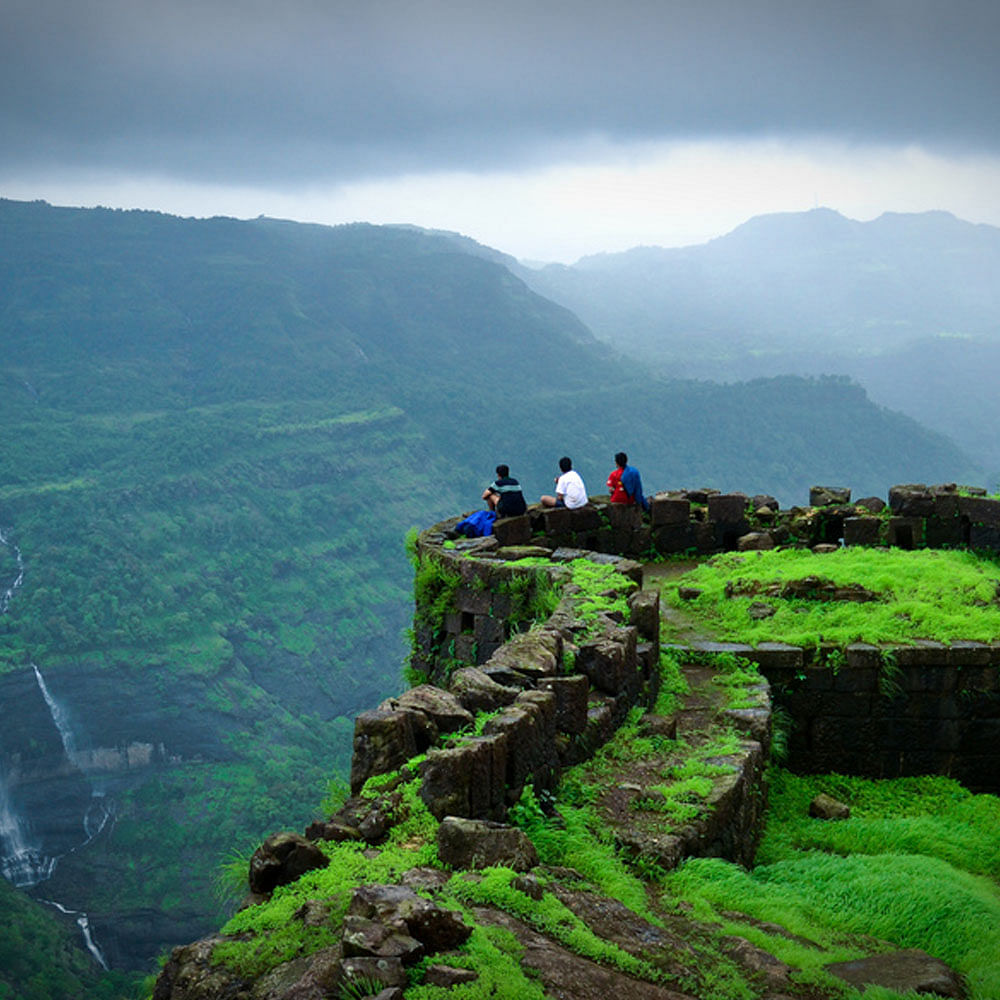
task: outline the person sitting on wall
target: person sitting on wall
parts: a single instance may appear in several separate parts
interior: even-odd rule
[[[540,501],[543,506],[550,507],[565,507],[569,509],[574,509],[584,506],[589,502],[584,482],[580,476],[572,467],[572,463],[569,457],[563,456],[559,461],[559,467],[562,474],[555,479],[555,496],[547,495],[541,496]]]
[[[519,482],[510,476],[509,467],[503,463],[496,467],[497,479],[484,490],[482,497],[499,518],[514,517],[525,514],[527,507]]]
[[[609,476],[607,483],[612,503],[639,505],[645,510],[649,510],[649,505],[643,493],[640,473],[636,468],[629,465],[627,454],[619,451],[615,456],[616,467]]]

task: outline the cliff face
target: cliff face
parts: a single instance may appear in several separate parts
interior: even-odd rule
[[[0,737],[0,779],[5,799],[0,834],[3,843],[5,876],[38,898],[56,901],[74,911],[86,911],[94,946],[108,966],[137,970],[145,967],[148,953],[189,927],[193,914],[183,906],[168,914],[143,907],[123,909],[115,886],[121,884],[114,844],[120,823],[127,828],[144,821],[144,807],[135,792],[190,767],[232,759],[224,737],[246,722],[206,705],[199,683],[177,679],[169,695],[186,709],[166,714],[160,697],[128,670],[81,662],[68,669],[43,673],[35,666],[0,676],[0,704],[19,706],[17,712],[6,713]]]

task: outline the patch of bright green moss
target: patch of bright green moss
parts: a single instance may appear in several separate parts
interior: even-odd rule
[[[858,547],[819,556],[802,549],[719,555],[663,587],[664,599],[698,620],[705,632],[719,638],[744,642],[779,641],[811,647],[823,642],[908,643],[918,639],[990,641],[1000,634],[999,563],[968,552],[933,550],[912,551],[867,549]],[[779,598],[761,595],[725,597],[727,583],[737,590],[751,584],[785,583],[811,576],[824,577],[841,586],[857,583],[880,596],[880,601],[868,603]],[[756,600],[775,608],[774,616],[757,621],[750,618],[748,608]],[[695,587],[703,593],[694,601],[682,601],[676,592],[679,586]]]

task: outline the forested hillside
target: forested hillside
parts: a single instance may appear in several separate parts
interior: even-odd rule
[[[1000,419],[1000,406],[994,385],[1000,346],[1000,228],[967,223],[944,212],[886,214],[870,222],[856,222],[826,208],[811,211],[760,216],[703,245],[671,249],[648,247],[584,258],[572,267],[551,265],[539,271],[521,271],[533,288],[574,310],[601,339],[645,359],[660,372],[676,376],[732,380],[788,374],[845,374],[860,381],[876,402],[905,413],[956,438],[994,476],[1000,476],[1000,445],[993,430]]]
[[[401,542],[407,529],[474,506],[497,461],[508,461],[532,498],[550,487],[557,457],[569,452],[593,492],[601,492],[614,452],[624,447],[642,469],[647,490],[702,485],[773,492],[787,502],[803,501],[809,485],[823,480],[877,493],[896,480],[976,479],[977,469],[950,441],[873,404],[846,379],[776,379],[729,386],[661,380],[601,345],[572,313],[532,292],[495,254],[448,235],[403,228],[305,226],[268,220],[183,220],[153,213],[82,210],[0,201],[0,711],[0,848],[27,893],[88,914],[99,954],[115,969],[143,969],[170,944],[192,939],[218,922],[211,877],[227,854],[248,848],[273,829],[303,826],[349,758],[352,714],[399,689],[411,610],[410,573]],[[37,972],[33,997],[60,996],[51,958],[25,950],[13,996]],[[50,879],[29,884],[50,859],[59,857]]]

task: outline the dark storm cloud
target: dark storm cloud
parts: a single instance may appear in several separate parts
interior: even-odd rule
[[[617,2],[450,2],[446,0],[288,0],[282,1],[0,0],[0,168],[101,167],[152,169],[194,180],[340,179],[429,168],[514,166],[534,162],[589,139],[632,140],[684,138],[828,136],[860,142],[905,142],[995,153],[1000,145],[1000,5],[994,0],[891,0],[816,2],[805,0],[621,0]]]

